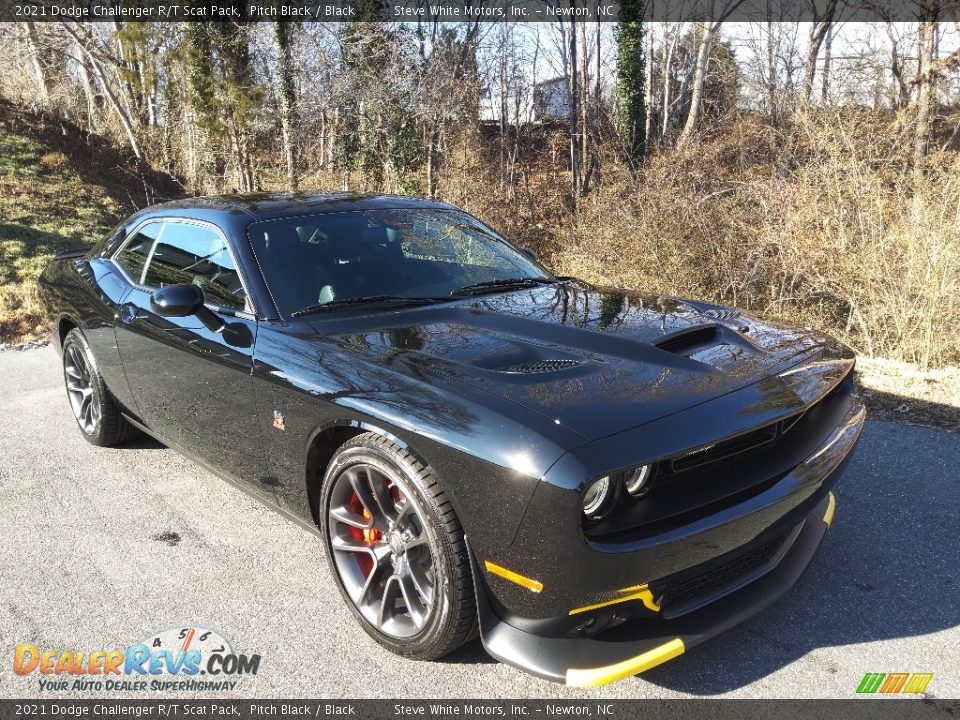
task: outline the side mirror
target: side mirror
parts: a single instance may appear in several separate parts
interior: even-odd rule
[[[150,297],[151,310],[156,314],[165,317],[184,317],[195,315],[204,305],[204,298],[202,290],[196,285],[189,283],[183,283],[160,288],[152,293]]]
[[[532,260],[536,262],[538,261],[538,257],[534,251],[527,248],[520,248],[521,252],[527,256]]]
[[[163,317],[182,317],[195,316],[212,332],[221,332],[225,326],[222,320],[205,306],[203,292],[201,288],[191,283],[182,283],[161,288],[153,292],[150,297],[151,310],[156,314]]]

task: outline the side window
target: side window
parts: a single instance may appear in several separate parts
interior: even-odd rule
[[[148,258],[142,284],[148,287],[157,288],[180,283],[192,283],[202,288],[207,301],[222,307],[237,310],[245,310],[246,298],[238,272],[223,238],[217,233],[205,227],[184,223],[166,222]]]
[[[133,281],[139,284],[143,283],[143,272],[151,250],[155,241],[162,231],[162,222],[154,222],[143,226],[129,241],[120,253],[115,257],[115,261],[122,267]]]

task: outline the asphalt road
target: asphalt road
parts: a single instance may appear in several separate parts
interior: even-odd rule
[[[880,421],[869,421],[854,460],[838,488],[837,520],[800,584],[775,605],[742,626],[646,674],[597,689],[579,690],[544,682],[487,658],[477,641],[442,662],[422,663],[400,659],[381,649],[353,622],[326,569],[321,541],[169,449],[147,439],[121,449],[95,449],[81,438],[68,408],[56,355],[48,348],[0,353],[0,697],[92,697],[90,693],[40,693],[37,673],[21,678],[11,670],[15,645],[28,642],[44,647],[81,650],[123,648],[165,628],[190,624],[220,629],[239,651],[263,656],[257,676],[244,677],[227,697],[665,698],[695,695],[754,697],[851,697],[865,672],[934,672],[927,694],[938,697],[960,697],[960,435]]]

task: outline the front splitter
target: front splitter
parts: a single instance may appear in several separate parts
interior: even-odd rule
[[[833,518],[835,507],[834,494],[828,493],[803,522],[802,528],[788,551],[770,572],[736,591],[696,611],[659,624],[657,637],[635,638],[624,625],[597,637],[573,638],[544,637],[522,631],[499,618],[492,607],[482,583],[475,581],[482,643],[488,653],[496,659],[547,680],[575,686],[595,686],[605,684],[641,673],[676,657],[753,616],[783,596],[797,581],[810,562]],[[481,576],[474,560],[475,579]]]

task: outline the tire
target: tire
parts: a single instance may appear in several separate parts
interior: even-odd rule
[[[413,659],[430,660],[447,655],[477,634],[477,610],[469,556],[463,532],[456,515],[431,469],[400,447],[375,433],[366,433],[349,440],[337,452],[325,473],[318,502],[329,565],[345,601],[366,632],[383,646],[397,654]]]
[[[137,435],[138,431],[123,418],[118,405],[106,387],[97,367],[93,354],[80,330],[71,329],[65,337],[62,349],[64,376],[69,404],[84,438],[93,445],[105,447],[120,444]]]

